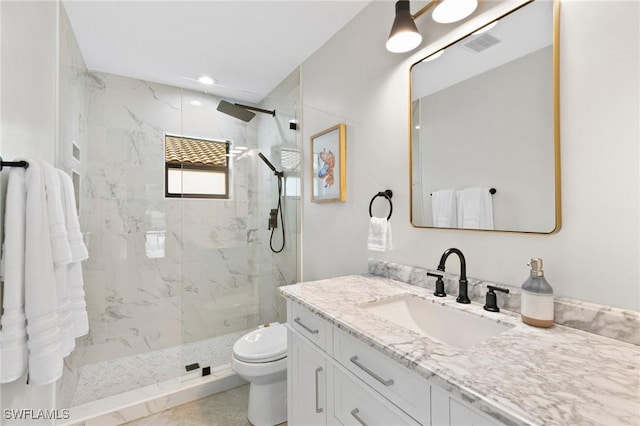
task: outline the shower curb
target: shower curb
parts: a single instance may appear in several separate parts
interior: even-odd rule
[[[74,407],[69,410],[70,418],[62,422],[55,422],[59,426],[115,426],[159,412],[246,384],[247,382],[231,370],[230,364],[212,371],[211,375],[185,381],[174,379],[155,384]]]

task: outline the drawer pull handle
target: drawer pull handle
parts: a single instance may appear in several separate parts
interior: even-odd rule
[[[368,426],[368,425],[359,415],[359,410],[360,409],[356,408],[351,411],[351,415],[362,425],[364,426]]]
[[[318,367],[315,371],[315,402],[316,408],[315,412],[317,413],[321,413],[323,412],[323,408],[319,408],[319,379],[318,375],[323,369],[322,367]]]
[[[351,362],[374,378],[378,381],[385,386],[390,386],[394,384],[394,380],[393,379],[385,380],[365,366],[358,361],[358,356],[355,355],[350,358]]]
[[[314,329],[316,330],[310,328],[301,322],[299,317],[297,318],[295,318],[294,321],[296,323],[309,332],[309,333],[314,334],[318,334],[319,330],[318,329]]]

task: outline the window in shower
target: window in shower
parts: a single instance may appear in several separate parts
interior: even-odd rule
[[[167,134],[165,138],[165,196],[173,198],[210,198],[229,199],[229,194],[229,141],[199,139]]]
[[[281,161],[282,169],[287,172],[284,185],[285,188],[284,193],[285,197],[300,197],[301,183],[299,173],[301,159],[299,149],[283,148],[281,150]]]

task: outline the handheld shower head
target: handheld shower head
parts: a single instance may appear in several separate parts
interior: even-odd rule
[[[277,172],[276,168],[273,165],[260,151],[258,154],[258,155],[266,164],[273,172]]]
[[[271,230],[270,245],[271,250],[275,253],[279,253],[284,249],[286,237],[284,227],[284,220],[282,206],[282,198],[284,174],[282,171],[278,171],[272,163],[259,151],[258,155],[271,170],[273,171],[277,178],[278,190],[278,203],[276,209],[271,209],[268,224],[268,229]],[[277,227],[277,218],[279,212],[282,232],[282,246],[276,250],[273,245],[274,232]]]

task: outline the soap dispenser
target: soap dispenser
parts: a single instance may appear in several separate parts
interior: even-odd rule
[[[542,268],[542,259],[536,258],[532,258],[528,264],[531,268],[530,277],[522,284],[521,299],[521,316],[523,322],[533,326],[547,328],[553,326],[554,310],[554,300],[553,289],[546,280]]]

